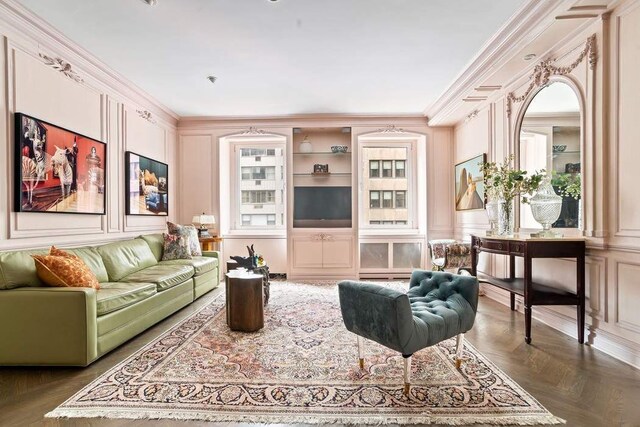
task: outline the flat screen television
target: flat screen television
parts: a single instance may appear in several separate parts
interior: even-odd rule
[[[350,228],[352,224],[352,191],[351,187],[330,187],[326,186],[320,187],[294,187],[294,217],[293,226],[299,228]]]

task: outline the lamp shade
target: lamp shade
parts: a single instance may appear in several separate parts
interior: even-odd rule
[[[216,223],[215,220],[215,216],[213,215],[208,215],[204,213],[201,213],[203,214],[193,216],[192,221],[195,224],[208,225],[212,225]]]

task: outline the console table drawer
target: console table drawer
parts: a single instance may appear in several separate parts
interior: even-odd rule
[[[504,252],[504,253],[508,252],[508,242],[502,242],[498,241],[484,240],[480,239],[477,244],[480,249],[489,251]]]
[[[519,242],[509,242],[509,252],[510,254],[523,255],[524,253],[524,244]]]

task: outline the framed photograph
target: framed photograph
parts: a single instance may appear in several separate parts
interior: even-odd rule
[[[135,215],[167,216],[169,203],[168,180],[168,165],[133,152],[127,151],[125,154],[126,184],[126,215]]]
[[[317,174],[328,174],[329,172],[329,165],[327,164],[314,164],[314,173]]]
[[[455,165],[455,207],[456,211],[484,209],[485,205],[485,193],[483,179],[483,175],[481,171],[481,164],[486,161],[486,154],[483,154]]]
[[[14,186],[15,208],[16,212],[37,212],[105,215],[106,149],[106,144],[102,142],[22,113],[15,113],[15,182]]]

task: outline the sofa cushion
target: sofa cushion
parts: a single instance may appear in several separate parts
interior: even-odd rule
[[[214,270],[218,265],[218,261],[216,258],[204,257],[200,257],[196,256],[191,259],[182,259],[165,261],[161,261],[158,265],[179,265],[192,266],[195,271],[195,276],[199,276],[207,272]]]
[[[149,246],[152,252],[156,259],[156,261],[160,261],[162,259],[164,243],[163,233],[157,233],[155,234],[142,235],[138,238],[145,241]]]
[[[37,275],[35,263],[31,255],[38,254],[45,255],[49,252],[46,250],[23,250],[25,251],[5,252],[0,252],[0,289],[11,289],[28,286],[33,287],[40,287],[44,285]]]
[[[124,277],[130,275],[143,269],[158,264],[149,246],[143,239],[134,239],[132,240],[120,241],[97,247],[98,252],[102,258],[110,281],[120,281]]]
[[[164,233],[163,236],[164,240],[163,255],[162,260],[187,259],[192,259],[191,251],[189,247],[189,237],[186,235],[168,234]]]
[[[141,283],[108,282],[100,284],[101,288],[97,293],[97,315],[100,316],[116,311],[134,304],[152,296],[157,293],[155,284],[151,283]]]
[[[191,256],[202,256],[202,252],[198,236],[198,233],[195,226],[191,225],[182,225],[167,221],[167,229],[169,234],[184,236],[188,241]]]
[[[100,288],[98,280],[92,270],[76,255],[52,247],[49,255],[32,255],[35,262],[38,276],[43,282],[50,286],[59,287],[90,287],[96,289]]]
[[[83,247],[82,248],[64,249],[67,251],[77,256],[89,267],[96,277],[99,282],[106,282],[109,280],[106,268],[102,259],[95,247]]]
[[[126,282],[133,282],[156,283],[158,292],[159,292],[185,282],[194,276],[194,269],[192,266],[180,265],[162,265],[158,264],[127,276],[121,281]]]

